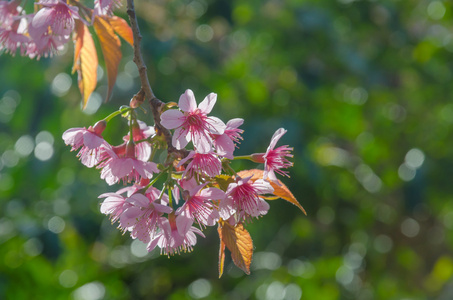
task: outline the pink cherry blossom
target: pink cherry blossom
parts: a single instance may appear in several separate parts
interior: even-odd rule
[[[206,183],[186,191],[186,201],[176,212],[176,223],[180,234],[183,235],[190,229],[195,220],[201,226],[211,226],[215,225],[219,218],[218,212],[212,201],[219,200],[223,200],[225,194],[222,190],[213,187],[205,188]]]
[[[78,8],[73,6],[68,5],[65,1],[59,0],[41,0],[38,4],[44,5],[37,13],[33,15],[30,23],[28,27],[28,32],[32,41],[28,44],[27,55],[32,58],[37,57],[38,59],[42,56],[46,57],[51,56],[57,51],[62,49],[63,45],[67,43],[70,39],[70,34],[73,32],[75,24],[75,19],[80,19],[78,12]]]
[[[161,254],[167,254],[168,256],[172,255],[181,251],[186,251],[191,252],[193,247],[196,243],[197,239],[195,233],[203,237],[205,237],[203,233],[199,229],[192,226],[182,235],[179,233],[175,219],[174,214],[170,214],[168,219],[161,216],[158,220],[160,230],[150,241],[147,246],[148,251],[152,251],[157,245],[161,250]]]
[[[239,118],[231,120],[227,122],[226,127],[224,134],[220,135],[213,135],[213,144],[216,150],[217,154],[225,157],[233,160],[233,153],[239,142],[243,139],[241,135],[243,132],[243,130],[237,128],[243,124],[244,120]]]
[[[135,144],[128,142],[127,150],[125,154],[115,152],[115,148],[107,148],[105,150],[109,157],[98,165],[97,168],[102,168],[101,175],[101,179],[104,179],[110,186],[121,180],[125,183],[133,181],[138,182],[142,179],[148,179],[152,178],[153,174],[159,172],[157,165],[153,162],[144,161],[140,160],[135,157]]]
[[[213,142],[210,134],[215,134],[220,135],[224,133],[226,126],[221,120],[215,117],[208,117],[207,114],[210,113],[216,102],[217,96],[215,93],[211,93],[197,106],[193,91],[187,90],[181,96],[178,103],[179,107],[182,111],[172,109],[164,112],[161,116],[161,124],[168,129],[176,129],[173,135],[172,143],[175,148],[182,149],[191,141],[198,153],[207,153],[211,151]]]
[[[100,209],[101,213],[105,214],[110,216],[112,223],[116,222],[122,214],[125,208],[131,205],[126,202],[126,198],[137,192],[138,190],[136,185],[133,186],[129,186],[121,189],[116,192],[112,193],[106,193],[102,194],[97,198],[105,198],[101,205]],[[127,197],[121,195],[126,193]]]
[[[276,172],[281,175],[289,177],[288,172],[281,169],[292,167],[293,163],[289,161],[286,157],[294,157],[290,152],[294,149],[288,145],[277,147],[279,148],[274,149],[278,140],[288,131],[282,128],[281,128],[275,132],[267,149],[266,153],[262,153],[252,154],[252,159],[256,162],[260,163],[264,163],[264,171],[263,178],[266,179],[268,178],[272,181],[278,183],[278,180],[274,172]]]
[[[4,49],[6,53],[9,53],[14,56],[18,48],[22,49],[21,50],[21,55],[24,55],[26,51],[26,46],[29,39],[28,37],[22,34],[17,31],[17,26],[15,26],[16,29],[13,29],[15,27],[6,28],[0,28],[0,50]]]
[[[71,151],[74,151],[80,148],[80,150],[77,156],[81,161],[84,165],[90,168],[100,163],[104,159],[106,158],[105,149],[110,148],[110,145],[102,138],[101,134],[105,128],[105,122],[102,121],[95,124],[94,127],[84,128],[72,128],[67,130],[63,133],[62,137],[66,144],[67,145],[71,145],[72,147]]]
[[[94,3],[94,15],[101,15],[99,16],[108,15],[112,15],[113,8],[117,8],[121,6],[121,1],[119,0],[95,0]]]
[[[19,11],[23,9],[19,6],[20,2],[19,0],[14,0],[12,1],[0,1],[0,26],[6,25],[10,25],[13,21],[15,16],[19,15]]]
[[[245,213],[244,218],[248,216],[255,217],[267,214],[270,205],[258,195],[273,193],[273,188],[269,183],[262,179],[259,179],[253,182],[250,177],[238,179],[233,183],[228,186],[225,199],[219,203],[219,209],[220,217],[226,220],[236,213],[238,214]]]
[[[153,191],[147,194],[147,196],[140,193],[133,194],[133,195],[126,199],[127,206],[122,213],[120,217],[120,227],[131,232],[131,237],[135,239],[136,238],[146,243],[150,242],[151,238],[153,238],[157,228],[157,223],[158,219],[162,214],[167,213],[167,214],[173,212],[171,207],[156,202],[159,196],[160,191],[153,187]]]
[[[195,151],[190,151],[187,157],[180,161],[177,167],[181,166],[191,159],[191,162],[188,164],[183,176],[192,177],[196,174],[205,175],[213,177],[221,174],[222,164],[219,158],[214,152],[204,153],[199,153]]]

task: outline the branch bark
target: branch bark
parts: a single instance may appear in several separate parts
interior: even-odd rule
[[[161,125],[160,121],[161,121],[160,117],[161,111],[165,103],[156,97],[150,85],[147,73],[147,68],[142,56],[140,46],[142,38],[139,28],[135,11],[134,0],[127,0],[127,10],[133,34],[134,44],[134,56],[133,61],[137,66],[141,83],[141,90],[134,96],[138,102],[143,103],[145,99],[149,101],[155,124],[157,134],[164,136],[168,147],[168,156],[174,156],[182,159],[188,155],[188,151],[184,149],[179,150],[172,146],[172,136],[170,131]]]

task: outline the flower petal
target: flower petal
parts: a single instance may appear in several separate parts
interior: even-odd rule
[[[174,109],[170,109],[162,113],[161,118],[161,123],[164,127],[168,129],[172,129],[177,128],[183,125],[185,119],[183,113],[178,110]]]
[[[211,116],[206,119],[206,121],[209,125],[208,129],[210,133],[214,134],[219,135],[223,134],[226,128],[226,126],[223,121],[216,117]]]
[[[195,97],[192,91],[193,90],[187,89],[184,94],[181,95],[179,100],[178,105],[181,110],[185,112],[192,112],[196,110],[197,109],[197,105]]]
[[[198,107],[202,113],[207,114],[209,114],[213,108],[214,104],[215,105],[217,98],[217,94],[213,93],[210,93],[210,94],[206,96],[204,100],[200,103]]]
[[[189,142],[191,137],[188,133],[188,130],[180,128],[179,128],[175,130],[175,131],[172,138],[172,144],[175,148],[179,150],[185,148],[185,147],[188,143]]]
[[[279,140],[279,139],[288,131],[283,128],[279,128],[274,134],[272,138],[269,146],[267,150],[268,151],[274,149],[274,148],[276,144]]]

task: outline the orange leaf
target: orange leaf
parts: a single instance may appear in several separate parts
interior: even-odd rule
[[[111,93],[115,83],[118,71],[118,66],[122,57],[122,54],[120,49],[121,43],[119,39],[115,33],[113,28],[106,19],[98,16],[96,16],[93,25],[99,39],[101,48],[106,66],[107,71],[108,83],[108,90],[106,98],[106,102],[110,99]]]
[[[253,243],[250,235],[247,230],[243,227],[242,223],[239,223],[235,226],[230,225],[229,223],[222,220],[220,220],[219,223],[220,228],[218,229],[221,240],[231,252],[232,259],[236,266],[243,270],[246,274],[250,275],[250,266],[252,258],[253,252]],[[220,261],[219,263],[219,271],[220,269]],[[223,261],[222,263],[222,270],[223,268]],[[219,256],[219,259],[223,258]],[[224,253],[222,256],[224,257]]]
[[[78,74],[78,83],[79,89],[82,95],[83,105],[83,110],[86,107],[89,97],[95,89],[97,82],[97,74],[98,60],[95,45],[87,26],[80,21],[76,20],[75,33],[74,37],[75,43],[74,59],[73,72],[77,70]]]
[[[133,34],[132,30],[128,24],[125,20],[117,16],[111,16],[113,17],[108,17],[108,21],[116,33],[132,46],[133,46]]]
[[[267,180],[271,185],[274,189],[273,195],[281,198],[295,205],[306,215],[306,212],[302,206],[297,200],[288,188],[279,179],[278,181],[279,185],[271,181]],[[250,170],[244,170],[237,173],[240,177],[244,178],[247,177],[252,176],[251,180],[255,181],[255,180],[263,178],[264,171],[257,169],[252,169]],[[274,200],[271,198],[265,198],[268,200]]]
[[[219,262],[218,266],[219,270],[219,277],[220,279],[223,274],[224,269],[225,251],[224,253],[225,248],[225,244],[222,239],[222,229],[219,223],[218,228],[218,232],[220,239],[219,258]]]

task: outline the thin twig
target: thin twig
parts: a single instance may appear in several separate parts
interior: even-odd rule
[[[136,16],[134,4],[134,0],[127,0],[127,10],[133,34],[134,44],[134,56],[133,61],[137,66],[141,83],[141,90],[134,96],[138,102],[143,103],[144,101],[143,96],[149,101],[155,124],[156,132],[164,136],[168,147],[168,156],[173,155],[180,158],[184,158],[188,155],[188,151],[185,149],[178,150],[172,146],[172,136],[169,130],[162,126],[160,122],[160,116],[162,108],[165,104],[155,96],[148,79],[147,68],[142,56],[140,46],[142,38],[139,28]]]

